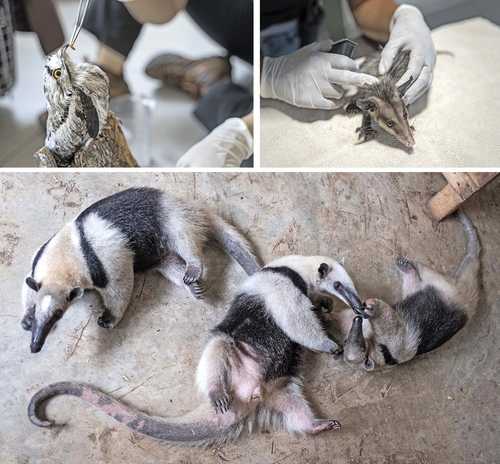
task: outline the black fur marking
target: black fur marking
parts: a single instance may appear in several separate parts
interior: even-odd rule
[[[437,290],[431,286],[428,286],[420,291],[415,293],[396,305],[395,308],[408,323],[417,327],[420,333],[420,342],[416,355],[428,352],[438,347],[447,341],[461,329],[467,321],[467,315],[456,305],[450,305],[443,300]]]
[[[83,115],[79,114],[78,116],[85,121],[88,132],[91,138],[96,138],[99,132],[99,120],[97,111],[90,97],[85,94],[82,90],[76,89],[80,98],[81,103],[83,108]]]
[[[266,381],[285,376],[294,376],[298,374],[301,350],[300,346],[289,338],[269,315],[264,301],[260,296],[240,294],[233,301],[224,319],[214,330],[224,333],[232,337],[239,348],[244,350],[243,342],[250,345],[259,356],[263,366],[264,377]]]
[[[41,283],[36,282],[36,280],[35,279],[31,277],[27,277],[25,281],[26,285],[32,290],[36,292],[38,292],[39,291],[41,287]]]
[[[291,280],[294,285],[305,295],[308,296],[308,290],[306,282],[304,280],[297,272],[290,268],[285,266],[280,266],[276,267],[263,267],[262,271],[274,272],[282,275],[286,277]]]
[[[50,241],[51,241],[52,237],[42,245],[34,257],[32,264],[31,277],[35,278],[34,277],[34,273],[35,273],[36,266],[42,255],[46,247]]]
[[[318,269],[318,272],[321,278],[324,278],[328,273],[330,269],[328,265],[325,263],[321,263]]]
[[[101,218],[108,221],[118,228],[128,239],[128,244],[134,254],[134,271],[138,272],[146,270],[158,265],[168,253],[167,239],[164,235],[163,222],[166,216],[161,204],[162,191],[151,188],[131,188],[102,199],[88,207],[78,216],[77,221],[83,221],[88,214],[95,213]]]
[[[383,355],[385,363],[388,365],[397,365],[399,362],[393,357],[388,348],[385,344],[380,344],[378,345]]]
[[[76,223],[79,233],[82,252],[87,264],[90,275],[94,286],[101,288],[106,287],[109,281],[101,260],[99,259],[90,243],[86,238],[82,221],[77,218]]]

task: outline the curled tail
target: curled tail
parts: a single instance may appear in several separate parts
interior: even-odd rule
[[[465,306],[469,317],[473,315],[477,307],[479,299],[479,293],[480,283],[479,279],[480,271],[480,255],[481,247],[477,232],[473,224],[466,214],[462,211],[458,211],[457,216],[463,227],[466,237],[466,252],[455,273],[456,284]]]
[[[252,246],[246,238],[233,226],[228,223],[218,215],[212,213],[211,220],[215,239],[219,242],[226,252],[236,260],[246,272],[248,275],[252,275],[262,267],[253,250]]]
[[[57,425],[53,422],[43,418],[40,414],[40,410],[43,403],[53,397],[61,395],[69,395],[78,397],[97,408],[134,431],[153,438],[181,445],[196,446],[210,446],[228,441],[236,437],[241,431],[242,426],[234,413],[218,414],[205,410],[201,412],[197,410],[187,415],[170,419],[153,417],[132,408],[90,385],[68,382],[59,382],[47,386],[38,391],[32,398],[28,407],[28,417],[33,424],[40,427],[51,427]]]

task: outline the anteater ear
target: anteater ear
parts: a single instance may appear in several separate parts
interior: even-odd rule
[[[321,263],[318,269],[318,271],[320,278],[325,278],[328,274],[330,270],[330,267],[325,263]]]
[[[363,98],[365,99],[360,99],[356,100],[356,106],[362,110],[363,111],[367,111],[371,112],[375,111],[378,107],[376,100],[372,98]]]
[[[83,289],[79,287],[76,287],[72,289],[68,297],[68,300],[71,301],[82,297],[84,292],[84,290]]]
[[[27,277],[25,281],[26,285],[33,290],[33,291],[38,292],[41,287],[41,283],[40,285],[36,280],[31,277]]]

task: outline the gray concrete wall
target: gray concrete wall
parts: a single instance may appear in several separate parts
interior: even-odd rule
[[[211,463],[412,464],[476,463],[491,464],[500,462],[498,411],[500,407],[499,383],[500,251],[500,178],[466,204],[466,210],[478,228],[484,251],[482,256],[484,295],[476,318],[458,336],[437,351],[408,364],[374,374],[356,371],[326,355],[312,355],[306,367],[306,392],[322,415],[337,418],[343,425],[342,431],[313,437],[295,437],[280,433],[257,434],[215,451],[171,448],[136,434],[72,397],[57,398],[49,404],[46,414],[67,426],[49,431],[33,427],[25,415],[30,396],[42,386],[54,381],[71,380],[91,383],[149,413],[163,416],[183,414],[197,404],[193,379],[194,370],[209,328],[222,318],[226,306],[245,273],[216,249],[208,252],[209,299],[199,303],[152,272],[138,277],[133,303],[121,324],[110,333],[99,328],[86,304],[96,304],[90,297],[70,311],[50,336],[41,354],[29,354],[29,335],[20,329],[20,288],[35,248],[88,204],[108,194],[132,185],[153,185],[218,210],[240,227],[257,245],[265,261],[287,253],[328,254],[344,260],[363,296],[380,296],[394,302],[399,294],[393,260],[396,253],[406,253],[442,271],[454,269],[465,247],[461,228],[453,219],[434,225],[423,212],[427,200],[445,183],[439,174],[197,174],[105,173],[101,174],[5,173],[0,175],[0,323],[0,460],[1,464],[117,463]]]

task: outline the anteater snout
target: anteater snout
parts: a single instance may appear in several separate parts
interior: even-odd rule
[[[31,353],[37,353],[41,351],[43,344],[37,343],[31,343],[30,346]]]

